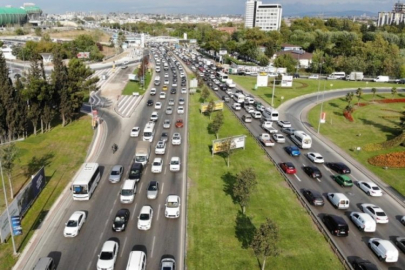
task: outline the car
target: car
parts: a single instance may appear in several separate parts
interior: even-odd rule
[[[184,107],[183,106],[179,106],[177,109],[177,113],[180,114],[184,114]]]
[[[402,216],[400,220],[400,222],[403,224],[401,225],[405,225],[405,216]]]
[[[181,86],[186,86],[187,85],[185,80],[182,80],[181,82]]]
[[[395,83],[400,84],[405,84],[405,78],[400,78],[402,79],[397,79],[396,78]]]
[[[147,106],[153,106],[154,105],[154,101],[152,100],[148,100],[147,102]]]
[[[151,228],[153,216],[153,211],[152,207],[148,206],[143,206],[140,211],[140,213],[138,217],[138,222],[137,226],[139,230],[148,230]]]
[[[182,94],[186,94],[187,93],[187,89],[186,88],[182,88],[181,91]]]
[[[147,198],[150,199],[156,199],[159,193],[159,185],[158,181],[150,181],[148,185],[147,192]]]
[[[171,86],[172,88],[173,89],[177,87],[177,79],[175,78],[173,78],[173,82]]]
[[[178,157],[172,157],[170,163],[170,171],[180,171],[181,165],[180,158]]]
[[[173,98],[170,98],[168,102],[168,105],[172,106],[175,105],[175,102]]]
[[[171,107],[167,107],[165,112],[167,115],[171,115],[173,112],[173,108]]]
[[[228,103],[229,101],[230,103],[230,98],[227,96],[222,96],[222,100]]]
[[[296,169],[294,165],[290,162],[283,162],[285,163],[280,163],[280,168],[287,174],[296,174]]]
[[[284,147],[284,149],[287,153],[288,154],[292,156],[300,156],[301,153],[298,147],[296,146],[286,146],[288,147]]]
[[[179,102],[178,100],[179,105],[184,105],[185,103],[185,102],[184,98],[179,98]]]
[[[358,181],[358,185],[367,195],[372,196],[383,196],[382,191],[377,185],[372,182]]]
[[[273,139],[278,143],[285,143],[285,137],[281,134],[276,133],[272,135]]]
[[[161,109],[162,105],[162,103],[160,102],[156,102],[155,105],[155,109]]]
[[[112,183],[116,183],[120,181],[124,170],[124,167],[120,165],[115,165],[111,170],[109,177],[109,181]]]
[[[348,187],[352,187],[353,185],[353,181],[346,175],[333,175],[332,177],[335,181],[336,182],[341,186]]]
[[[79,233],[86,220],[86,212],[82,211],[75,211],[70,217],[65,225],[65,227],[63,233],[64,237],[76,237]]]
[[[180,215],[180,207],[181,203],[180,201],[180,197],[176,195],[169,195],[166,200],[165,207],[165,217],[168,218],[178,218]]]
[[[129,67],[127,65],[123,65],[122,64],[121,69],[127,69]]]
[[[317,74],[313,74],[309,76],[308,79],[319,79],[319,75]]]
[[[97,268],[99,270],[110,269],[114,269],[114,267],[118,254],[119,248],[119,244],[115,241],[111,240],[107,240],[103,245],[100,254],[98,255]]]
[[[172,137],[172,145],[181,145],[181,137],[180,133],[174,133]]]
[[[291,127],[291,123],[288,121],[277,121],[277,123],[280,127],[284,128]]]
[[[369,261],[359,258],[355,258],[351,263],[354,270],[378,270],[377,266]]]
[[[156,122],[158,119],[158,113],[154,111],[151,115],[150,120],[151,121]]]
[[[165,119],[163,124],[163,128],[168,129],[171,127],[171,121],[169,119]]]
[[[261,127],[264,129],[268,129],[272,127],[273,123],[274,122],[268,121],[263,121]]]
[[[250,114],[254,112],[255,112],[255,110],[253,106],[247,105],[249,106],[245,106],[244,108],[246,112]]]
[[[126,227],[130,217],[130,211],[127,209],[119,209],[116,214],[113,222],[112,229],[113,231],[118,232],[125,231]]]
[[[331,163],[328,163],[327,166],[333,170],[340,174],[350,174],[351,172],[350,168],[348,166],[341,162],[335,162]]]
[[[169,134],[167,132],[163,132],[161,135],[160,139],[158,140],[161,141],[167,142],[168,138],[169,138]]]
[[[155,158],[152,163],[151,170],[152,173],[160,173],[162,172],[163,164],[163,159],[161,158]]]
[[[175,270],[175,266],[176,264],[174,259],[172,258],[163,258],[161,261],[160,266],[160,270]]]
[[[285,127],[287,128],[282,128],[281,131],[289,135],[295,134],[294,133],[296,130],[295,129],[290,127]]]
[[[322,177],[322,173],[321,172],[317,167],[313,166],[304,166],[303,169],[306,174],[312,178],[320,178]]]
[[[138,127],[134,127],[131,129],[130,136],[131,137],[137,137],[139,136],[140,128]]]
[[[380,223],[385,224],[389,222],[389,219],[384,210],[377,206],[373,204],[364,203],[360,205],[363,212],[368,214],[377,222],[375,223]]]
[[[314,152],[308,152],[307,154],[307,158],[313,162],[316,163],[324,163],[324,159],[322,155],[318,153]]]
[[[164,155],[166,150],[166,145],[165,141],[158,141],[155,149],[155,154],[158,155]]]
[[[167,91],[168,90],[168,86],[166,85],[165,84],[162,88],[163,91]]]
[[[172,88],[170,92],[172,94],[176,94],[177,92],[178,91],[174,88]]]
[[[164,80],[164,85],[169,85],[169,80],[165,79],[167,80]]]
[[[178,119],[175,124],[176,128],[183,128],[184,126],[183,120],[182,119]]]
[[[220,88],[216,85],[215,85],[211,88],[215,91],[218,91],[219,89]]]
[[[156,88],[152,88],[150,92],[150,95],[154,96],[155,94],[156,96]]]
[[[405,253],[405,237],[397,237],[395,240],[395,244],[401,251]]]
[[[164,74],[164,78],[169,78],[169,74],[167,72]]]
[[[323,206],[324,204],[324,200],[322,196],[319,192],[307,189],[303,189],[303,194],[305,198],[306,198],[309,203],[315,206]]]
[[[164,92],[160,92],[159,98],[161,99],[165,99],[166,97],[166,93]]]

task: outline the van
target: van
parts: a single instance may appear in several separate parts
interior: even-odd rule
[[[130,251],[128,262],[126,270],[145,270],[146,268],[146,256],[145,252],[141,251]]]
[[[54,270],[56,269],[54,261],[51,257],[44,257],[40,258],[34,267],[33,270]]]
[[[350,218],[359,230],[366,232],[375,232],[376,230],[376,224],[375,220],[369,215],[370,214],[357,212],[353,212],[350,214]]]
[[[375,82],[389,82],[389,76],[377,76],[378,77],[372,80]]]
[[[379,260],[384,261],[388,263],[393,262],[397,262],[398,260],[399,253],[397,249],[395,247],[389,240],[385,240],[377,238],[370,238],[368,242],[370,249],[376,254],[379,259]]]
[[[134,180],[125,180],[125,181],[120,194],[120,199],[121,203],[132,203],[134,200],[135,195],[136,191],[136,181]]]
[[[348,209],[350,201],[349,200],[343,193],[328,193],[327,196],[328,199],[335,208],[340,209]]]
[[[252,116],[248,114],[246,114],[242,116],[242,120],[246,123],[248,123],[252,122]]]
[[[325,225],[332,235],[339,236],[348,236],[349,232],[349,228],[348,225],[342,217],[333,215],[328,215],[328,214],[324,216],[323,216],[322,220]]]
[[[129,176],[127,177],[131,180],[136,180],[134,181],[139,182],[142,175],[143,168],[143,164],[141,163],[133,163],[129,171]]]

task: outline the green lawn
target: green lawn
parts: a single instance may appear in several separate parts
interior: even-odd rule
[[[150,83],[152,75],[152,71],[150,69],[145,75],[145,86],[144,88],[140,82],[132,81],[128,81],[125,87],[122,92],[122,95],[132,95],[134,91],[135,92],[139,92],[140,95],[143,95],[146,91],[147,88]],[[133,74],[137,74],[138,70],[138,67],[133,73]]]
[[[326,124],[321,124],[320,133],[330,139],[338,146],[364,165],[371,171],[381,178],[384,182],[390,185],[403,194],[405,194],[405,184],[403,180],[405,173],[405,169],[392,169],[384,170],[383,168],[370,165],[367,161],[370,157],[381,154],[404,151],[404,147],[400,146],[384,150],[368,152],[364,150],[356,151],[352,150],[360,146],[362,150],[365,145],[372,143],[380,143],[393,138],[400,134],[399,124],[400,120],[395,118],[385,119],[381,116],[398,116],[401,115],[393,111],[405,112],[405,103],[377,104],[373,104],[362,107],[355,106],[355,111],[352,115],[355,122],[350,122],[343,117],[343,109],[347,106],[347,102],[342,98],[328,101],[324,103],[323,109],[326,113]],[[308,117],[310,124],[317,130],[321,104],[318,105],[309,112]],[[372,95],[363,95],[363,101],[372,101]],[[380,99],[384,97],[391,98],[391,95],[380,95],[375,99]],[[404,98],[405,94],[399,94],[396,98]],[[356,104],[358,98],[355,98],[352,103]]]
[[[274,97],[273,99],[274,107],[278,107],[281,103],[296,97],[315,92],[319,89],[321,91],[326,90],[348,88],[354,88],[385,87],[401,87],[400,85],[383,83],[368,82],[357,82],[338,80],[321,80],[299,79],[294,79],[293,87],[289,88],[283,88],[276,85]],[[250,76],[241,76],[231,75],[230,78],[233,79],[236,83],[252,93],[260,97],[271,105],[272,93],[273,89],[272,84],[272,79],[269,77],[269,83],[270,87],[260,87],[255,90],[254,89],[256,82],[256,77]]]
[[[93,131],[91,127],[91,119],[87,116],[81,117],[81,119],[70,124],[65,127],[57,126],[50,132],[35,136],[31,136],[25,140],[16,144],[20,150],[19,159],[16,164],[13,174],[13,185],[15,194],[22,187],[29,177],[26,172],[28,166],[33,166],[36,170],[40,168],[41,164],[45,165],[45,173],[47,181],[49,181],[38,198],[22,221],[23,235],[15,237],[17,247],[21,251],[33,234],[39,224],[38,221],[44,219],[47,212],[65,187],[72,178],[77,170],[84,161],[87,154],[87,150],[93,136]],[[11,269],[17,259],[12,256],[13,250],[10,239],[6,244],[0,244],[0,261],[1,269]],[[0,195],[1,211],[5,210],[4,197]],[[7,194],[9,197],[9,189],[7,188]]]
[[[266,263],[266,269],[344,269],[341,264],[330,248],[324,237],[316,228],[308,214],[298,201],[295,195],[261,149],[247,131],[227,108],[224,112],[225,122],[219,133],[220,137],[243,134],[247,135],[246,150],[239,149],[231,156],[230,167],[227,168],[225,159],[219,155],[211,156],[210,147],[215,136],[208,133],[207,128],[210,121],[208,117],[200,114],[199,109],[199,104],[200,93],[190,96],[188,180],[188,221],[187,268],[192,269],[259,269],[258,262],[251,248],[248,247],[254,228],[258,228],[268,217],[274,220],[280,228],[280,256],[276,258],[269,258]],[[244,216],[240,212],[240,207],[233,202],[231,194],[233,176],[243,169],[251,166],[257,174],[258,185]]]

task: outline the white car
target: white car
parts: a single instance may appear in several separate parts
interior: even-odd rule
[[[234,103],[232,106],[233,109],[237,111],[241,110],[241,105],[238,103]]]
[[[245,106],[245,111],[250,114],[254,112],[255,112],[255,110],[253,106]]]
[[[150,95],[156,95],[156,88],[152,88],[150,92]]]
[[[172,157],[170,163],[170,171],[180,171],[181,164],[180,159],[179,157]]]
[[[177,113],[180,114],[184,114],[184,107],[183,106],[179,106],[177,109]]]
[[[173,112],[173,108],[169,106],[170,107],[167,107],[165,112],[166,112],[167,115],[171,115]]]
[[[180,133],[174,133],[172,137],[172,145],[181,145],[181,137]]]
[[[156,122],[158,119],[158,113],[156,112],[154,112],[151,114],[150,121]]]
[[[137,137],[139,136],[140,128],[138,127],[133,127],[131,130],[130,137]]]
[[[318,153],[314,152],[310,152],[307,154],[308,160],[309,158],[312,162],[317,163],[324,163],[324,159],[322,155]]]
[[[164,92],[160,92],[159,98],[161,99],[165,99],[166,97],[166,93]]]
[[[278,143],[285,143],[285,137],[281,134],[276,133],[272,135],[274,140]]]
[[[167,73],[165,73],[164,76],[165,78],[169,78],[169,74]]]
[[[165,141],[160,140],[157,144],[155,150],[155,154],[158,155],[164,155],[165,153],[166,148],[166,144]]]
[[[185,101],[184,98],[179,98],[179,102],[178,100],[179,105],[184,105]]]
[[[291,123],[288,121],[277,121],[278,125],[283,128],[291,127]]]
[[[271,128],[273,123],[274,122],[268,121],[264,121],[262,124],[262,128],[265,129]]]
[[[164,80],[164,85],[169,85],[169,80],[165,79],[167,80]]]
[[[100,253],[98,256],[97,267],[98,270],[110,269],[114,269],[114,267],[118,254],[119,248],[119,244],[115,241],[113,241],[109,240],[104,243]]]
[[[361,209],[362,207],[363,212],[369,214],[376,222],[377,223],[387,223],[389,222],[389,218],[381,208],[376,205],[364,203],[366,204],[361,204]]]
[[[171,127],[171,121],[169,119],[165,119],[163,124],[163,128],[168,129]]]
[[[75,211],[70,217],[69,219],[65,225],[64,231],[63,233],[65,237],[74,237],[78,235],[82,227],[86,220],[86,213],[83,211]]]
[[[165,217],[168,218],[178,218],[180,215],[180,197],[176,195],[169,195],[166,200],[165,207]]]
[[[151,227],[153,215],[153,209],[149,206],[143,206],[140,211],[140,213],[138,217],[138,222],[137,226],[139,230],[149,230]]]
[[[155,109],[161,109],[162,105],[162,103],[160,102],[156,102],[155,105]]]
[[[181,91],[182,94],[186,94],[187,93],[187,89],[186,88],[182,88]]]
[[[319,75],[315,74],[313,74],[309,76],[308,79],[319,79]]]
[[[155,158],[153,161],[151,168],[151,172],[154,173],[160,173],[162,172],[163,164],[163,159],[161,158]]]
[[[359,181],[358,184],[359,186],[367,195],[372,196],[383,196],[382,191],[377,185],[372,182]]]
[[[175,102],[173,98],[171,98],[170,100],[169,98],[168,105],[172,106],[175,105]]]

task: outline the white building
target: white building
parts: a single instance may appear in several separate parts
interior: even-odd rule
[[[263,5],[261,1],[249,0],[246,2],[245,23],[245,27],[248,28],[258,27],[264,31],[270,31],[279,30],[281,25],[282,12],[282,8],[280,4],[264,4]]]
[[[380,27],[384,25],[390,25],[394,24],[398,25],[405,22],[405,3],[402,3],[398,2],[394,4],[394,9],[390,12],[379,12],[378,15],[377,26]]]

